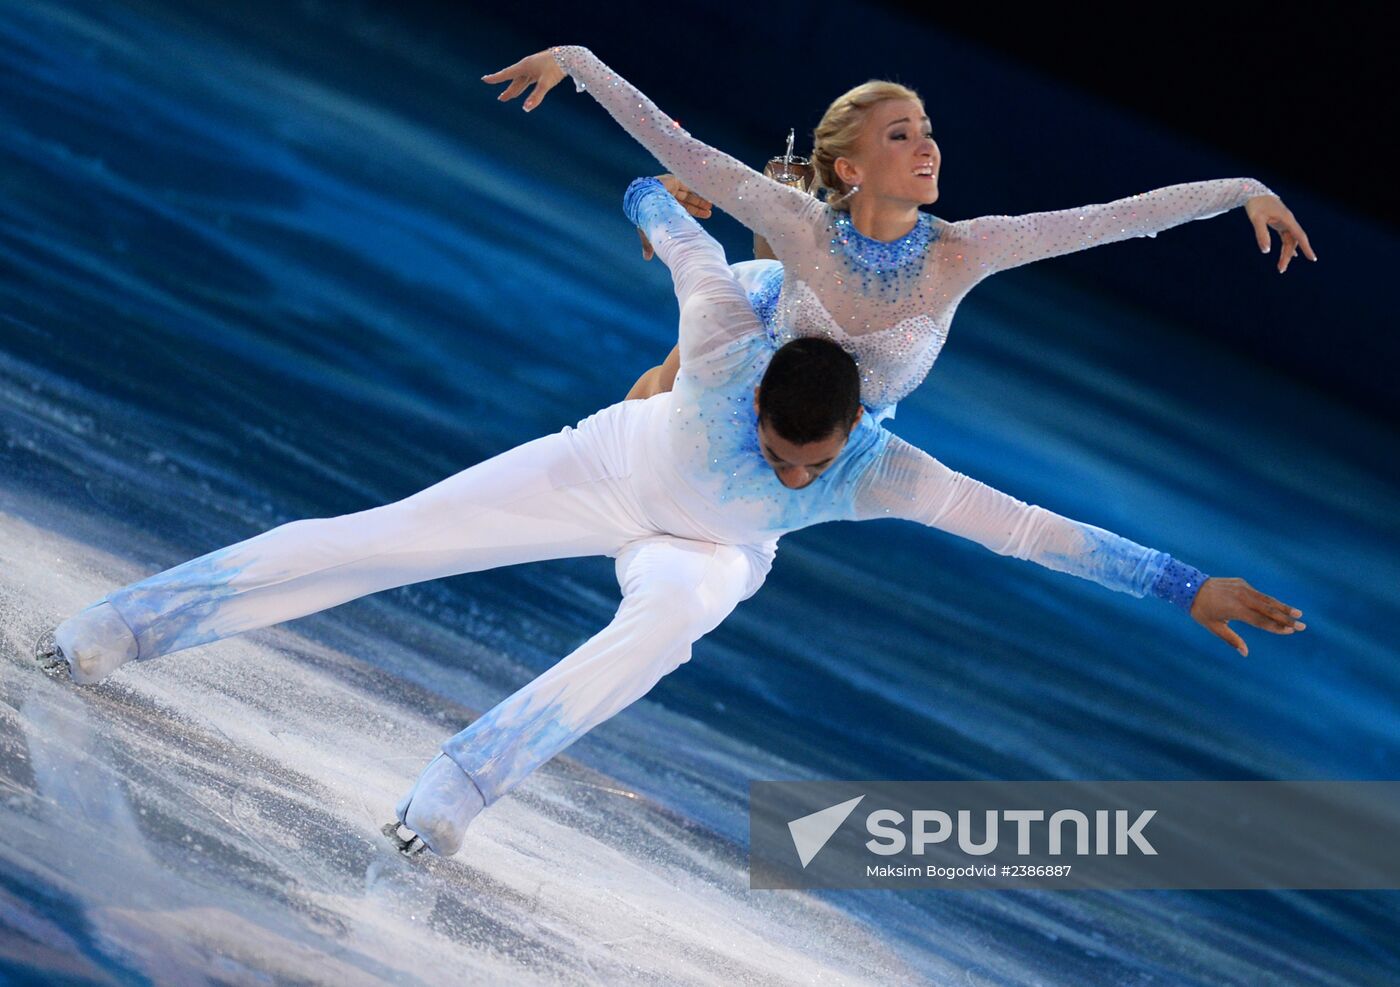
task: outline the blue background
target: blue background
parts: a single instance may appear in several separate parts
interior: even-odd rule
[[[595,17],[590,34],[564,34],[583,15],[471,21],[426,6],[406,15],[367,3],[239,4],[0,4],[0,511],[151,572],[297,517],[334,515],[385,503],[617,400],[674,339],[674,302],[664,270],[643,263],[619,203],[628,179],[657,169],[593,101],[563,86],[531,116],[497,104],[478,77],[548,43],[584,42],[700,137],[756,163],[778,150],[789,126],[808,131],[831,96],[868,76],[893,75],[923,91],[945,160],[936,214],[951,219],[1103,201],[1179,181],[1251,174],[1282,194],[1322,257],[1277,275],[1240,212],[996,276],[968,297],[927,383],[901,405],[893,429],[957,469],[1021,497],[1250,583],[1303,609],[1310,630],[1286,639],[1247,629],[1247,660],[1161,602],[1132,599],[899,522],[825,526],[784,538],[770,582],[642,702],[581,741],[545,773],[592,769],[709,838],[709,854],[742,854],[750,778],[1394,778],[1397,770],[1397,436],[1391,405],[1395,339],[1381,266],[1395,255],[1393,230],[1258,160],[1231,156],[889,9],[860,11],[863,36],[818,11],[797,29],[762,8],[648,24]],[[832,892],[819,896],[920,977],[961,970],[969,982],[1380,982],[1396,968],[1393,892],[1019,893]],[[617,602],[610,562],[593,558],[484,574],[399,590],[299,622],[296,629],[372,668],[369,697],[464,716],[489,706],[602,626]],[[32,938],[38,922],[80,923],[95,902],[30,868],[21,845],[0,853],[5,965],[18,976],[56,969]],[[12,583],[6,750],[24,750],[28,649],[41,618],[13,601],[45,597],[42,585]],[[96,971],[141,981],[121,942],[95,937],[81,947]],[[135,715],[100,690],[80,694],[88,715],[118,731]],[[15,813],[36,813],[40,794],[17,760],[4,762]],[[451,674],[425,686],[392,657],[406,649]],[[747,233],[722,216],[710,223],[736,260],[747,257]],[[367,975],[412,969],[414,942],[406,940]],[[442,895],[478,886],[443,863]],[[220,644],[153,665],[218,660]],[[334,938],[308,925],[305,940],[334,953]],[[483,939],[459,935],[465,972]],[[517,918],[495,936],[525,937],[530,919]],[[656,939],[651,969],[666,970],[666,941]],[[171,829],[152,828],[153,846],[176,846]],[[144,782],[128,772],[121,789],[138,800]]]

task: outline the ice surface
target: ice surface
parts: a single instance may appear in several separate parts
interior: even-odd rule
[[[0,826],[6,833],[1,867],[8,881],[46,888],[43,898],[7,901],[6,921],[35,939],[34,960],[48,951],[73,970],[95,971],[79,959],[95,950],[156,981],[194,983],[217,979],[359,983],[657,983],[887,982],[913,976],[862,924],[815,898],[792,893],[749,894],[742,849],[564,758],[479,817],[456,857],[403,860],[378,831],[444,735],[439,712],[464,713],[430,694],[386,696],[364,663],[282,628],[129,666],[99,687],[81,687],[43,677],[28,653],[48,623],[141,573],[119,560],[7,515],[0,515],[0,622],[4,629]]]

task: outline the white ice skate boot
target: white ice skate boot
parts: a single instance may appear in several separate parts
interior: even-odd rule
[[[435,853],[445,857],[455,854],[462,844],[467,827],[485,805],[483,797],[470,777],[447,755],[439,753],[423,772],[412,790],[396,805],[396,815],[401,825],[416,834],[417,840],[404,840],[392,831],[398,828],[391,823],[384,831],[400,845],[400,850],[411,855],[421,848],[413,845],[420,841]]]
[[[66,662],[73,681],[82,684],[91,684],[101,681],[123,664],[136,658],[138,651],[137,642],[127,625],[112,605],[105,600],[91,606],[66,620],[40,641],[35,655],[44,665],[46,671],[61,669]]]

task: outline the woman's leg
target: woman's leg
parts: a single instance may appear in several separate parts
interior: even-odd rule
[[[659,393],[669,392],[673,389],[680,362],[678,346],[672,349],[662,364],[647,371],[636,381],[626,396],[626,400],[645,399]]]
[[[384,589],[440,577],[530,561],[598,554],[613,555],[631,540],[649,534],[616,497],[620,484],[576,429],[566,429],[495,456],[396,503],[339,517],[296,521],[190,561],[119,590],[62,624],[54,634],[77,682],[99,681],[126,660],[151,658],[309,614]]]
[[[765,578],[772,559],[771,546],[720,545],[660,535],[637,541],[619,554],[616,567],[623,597],[612,623],[565,658],[443,744],[442,750],[461,771],[435,758],[413,791],[398,804],[399,819],[440,855],[455,852],[472,817],[589,730],[645,695],[663,676],[690,659],[692,643],[719,625],[740,601],[753,594]]]

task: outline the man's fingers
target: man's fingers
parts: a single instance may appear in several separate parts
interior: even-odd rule
[[[1241,617],[1252,625],[1276,634],[1286,634],[1293,633],[1295,629],[1292,619],[1284,619],[1262,608],[1254,608],[1244,612]]]
[[[1234,648],[1243,656],[1247,656],[1248,650],[1244,641],[1222,620],[1208,626],[1212,632]]]
[[[642,247],[642,254],[644,261],[649,261],[654,255],[654,249],[642,229],[638,227],[637,231]]]
[[[1257,614],[1265,623],[1245,617],[1250,623],[1275,633],[1289,633],[1306,629],[1306,624],[1295,618],[1301,616],[1301,611],[1284,604],[1280,601],[1245,585],[1236,602],[1248,611]]]
[[[712,208],[712,203],[696,193],[680,186],[675,193],[677,199],[694,213],[695,209],[707,211]]]
[[[1288,611],[1269,606],[1256,606],[1254,609],[1282,627],[1294,630],[1304,629],[1306,625],[1294,619]]]
[[[1291,617],[1302,617],[1302,611],[1296,608],[1290,606],[1277,599],[1262,593],[1256,590],[1251,590],[1257,600],[1272,607],[1276,608]]]
[[[701,196],[681,184],[671,176],[664,176],[663,183],[671,190],[673,195],[691,216],[701,219],[709,219],[712,213],[712,204]],[[674,182],[674,189],[670,186]]]
[[[1255,591],[1250,599],[1250,603],[1254,608],[1267,614],[1279,622],[1292,626],[1302,623],[1295,618],[1301,616],[1301,612],[1286,606],[1279,601]]]
[[[1241,608],[1230,614],[1230,620],[1239,620],[1264,630],[1272,630],[1281,625],[1266,614],[1251,608]]]

